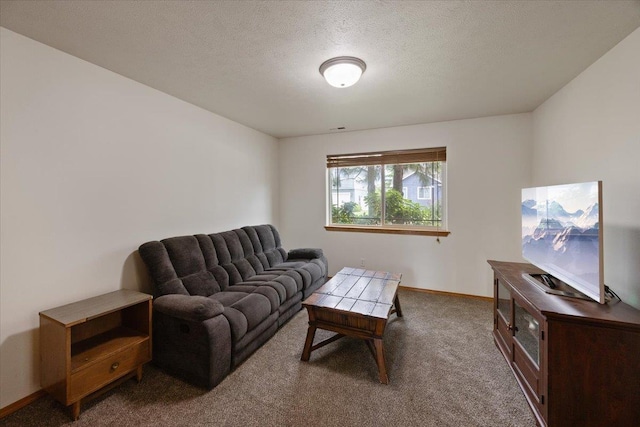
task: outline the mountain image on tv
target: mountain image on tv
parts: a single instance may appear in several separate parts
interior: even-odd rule
[[[599,182],[522,189],[522,251],[523,257],[544,270],[569,283],[577,281],[587,286],[597,288],[600,280],[599,187]]]

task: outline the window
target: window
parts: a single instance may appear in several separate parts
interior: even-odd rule
[[[436,235],[440,236],[449,234],[446,230],[446,148],[434,148],[337,155],[327,155],[328,196],[327,223],[327,230],[354,231]]]
[[[432,198],[432,190],[433,186],[427,186],[425,187],[418,187],[417,190],[417,199],[422,200],[431,200]]]

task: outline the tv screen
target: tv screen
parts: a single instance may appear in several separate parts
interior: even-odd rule
[[[528,261],[587,296],[601,303],[605,303],[602,244],[602,181],[589,182],[522,189],[522,256]]]

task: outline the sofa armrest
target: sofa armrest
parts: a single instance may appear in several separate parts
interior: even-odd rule
[[[217,301],[201,296],[193,296],[174,294],[169,295],[165,295],[155,298],[153,302],[153,309],[169,316],[175,317],[180,319],[192,321],[201,321],[212,318],[223,313],[224,309],[223,305]]]
[[[297,249],[289,250],[288,254],[287,259],[312,259],[321,258],[323,255],[323,250],[319,248],[301,248]]]

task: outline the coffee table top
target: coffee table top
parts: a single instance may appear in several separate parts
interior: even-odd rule
[[[345,267],[303,302],[304,307],[322,307],[326,309],[355,313],[378,318],[387,319],[391,310],[402,275],[394,273]]]

